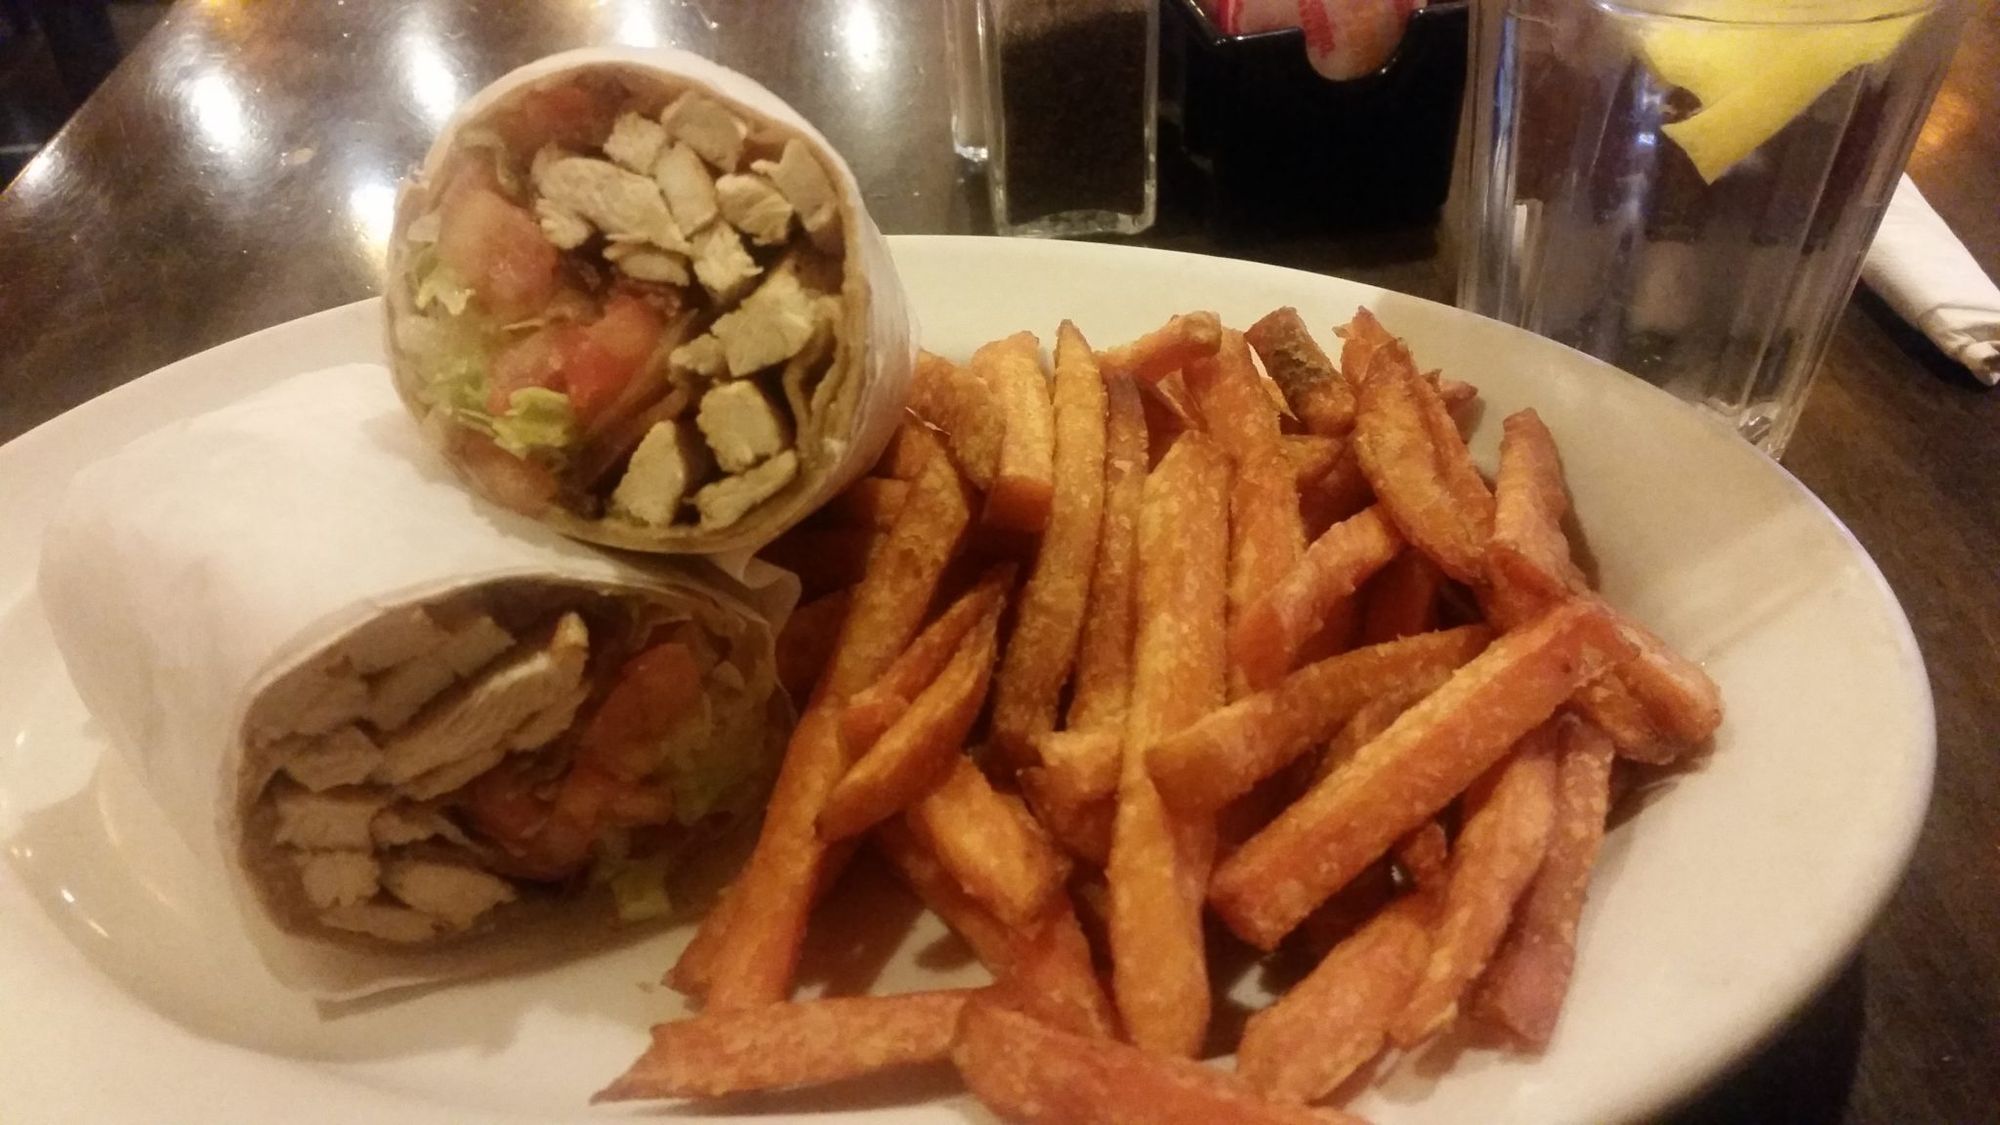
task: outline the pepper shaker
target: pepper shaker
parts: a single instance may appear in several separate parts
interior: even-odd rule
[[[988,96],[988,178],[994,223],[999,234],[1052,237],[1140,233],[1154,222],[1156,189],[1155,117],[1159,25],[1157,0],[978,0],[983,18],[983,48]]]

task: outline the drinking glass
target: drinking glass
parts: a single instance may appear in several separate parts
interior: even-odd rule
[[[1948,60],[1967,7],[1963,0],[1484,0],[1476,5],[1468,205],[1462,212],[1459,304],[1586,351],[1713,411],[1773,457],[1783,453],[1815,371]]]

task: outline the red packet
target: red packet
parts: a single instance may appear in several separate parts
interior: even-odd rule
[[[1329,79],[1340,80],[1361,76],[1377,70],[1394,55],[1410,15],[1425,0],[1203,0],[1217,26],[1225,35],[1245,35],[1294,27],[1302,28],[1313,69]]]

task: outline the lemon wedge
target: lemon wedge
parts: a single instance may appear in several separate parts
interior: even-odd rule
[[[1650,23],[1639,32],[1640,51],[1657,78],[1693,93],[1702,107],[1684,120],[1663,126],[1663,131],[1684,150],[1704,180],[1711,183],[1779,131],[1850,70],[1886,59],[1922,17],[1922,13],[1871,18],[1866,6],[1857,5],[1853,23],[1730,23],[1729,19],[1773,19],[1772,6],[1759,2],[1703,7],[1704,20],[1666,19]],[[1873,4],[1877,14],[1888,5]]]

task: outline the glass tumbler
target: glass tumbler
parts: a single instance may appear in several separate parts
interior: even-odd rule
[[[1962,0],[1484,0],[1476,5],[1468,205],[1462,212],[1459,305],[1577,347],[1715,412],[1768,454],[1782,454],[1817,366],[1947,63],[1967,7]]]
[[[976,0],[981,5],[987,101],[989,191],[996,230],[1002,235],[1065,236],[1138,233],[1154,222],[1156,185],[1156,105],[1159,22],[1158,0]]]

